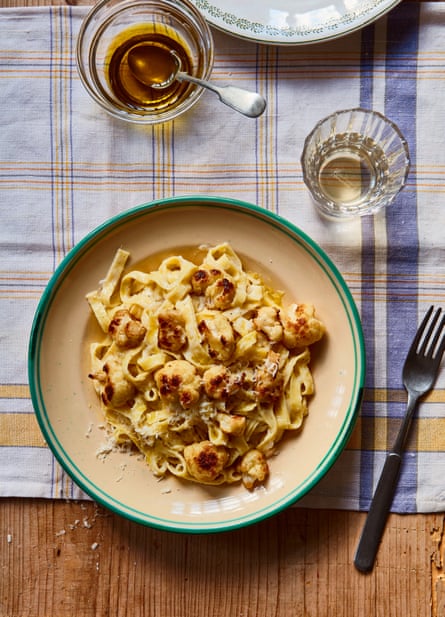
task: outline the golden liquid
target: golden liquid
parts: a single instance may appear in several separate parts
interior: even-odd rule
[[[174,51],[180,58],[183,71],[188,72],[192,71],[192,62],[186,45],[175,32],[166,26],[156,24],[156,32],[153,24],[140,24],[129,28],[123,31],[113,40],[108,51],[106,65],[108,83],[116,99],[125,107],[147,111],[159,111],[176,107],[184,98],[191,87],[190,83],[175,81],[169,86],[161,89],[142,84],[133,74],[128,64],[128,54],[131,49],[140,45],[153,46],[153,58],[157,60],[152,63],[150,72],[153,83],[164,81],[169,74],[171,65],[165,66],[158,61],[164,55],[157,50],[163,50],[167,59],[170,51]]]
[[[321,145],[318,155],[323,158],[318,174],[318,182],[321,193],[328,199],[336,203],[351,207],[360,205],[384,193],[388,179],[388,160],[380,146],[370,138],[365,138],[356,132],[348,134],[340,134]]]

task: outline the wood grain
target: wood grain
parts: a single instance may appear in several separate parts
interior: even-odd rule
[[[364,514],[335,511],[316,511],[292,508],[269,520],[239,531],[199,536],[175,534],[144,527],[123,519],[90,502],[72,502],[7,499],[0,502],[0,616],[5,617],[73,617],[112,617],[272,617],[443,617],[445,605],[443,562],[443,539],[444,517],[440,515],[391,516],[374,571],[367,575],[359,574],[351,563],[364,519]]]

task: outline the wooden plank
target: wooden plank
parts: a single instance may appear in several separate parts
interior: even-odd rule
[[[438,529],[443,530],[444,517],[440,515],[391,516],[374,571],[367,575],[360,574],[353,566],[353,556],[365,516],[359,513],[291,508],[277,516],[254,526],[229,533],[198,536],[169,533],[137,525],[107,511],[94,503],[9,499],[0,502],[0,616],[5,617],[71,617],[76,614],[85,617],[225,617],[229,616],[260,617],[443,617],[444,598],[443,555],[438,558]],[[434,575],[434,595],[432,562],[440,575]]]
[[[432,529],[431,536],[436,548],[431,558],[432,576],[432,616],[439,617],[445,616],[445,540],[444,536],[445,528],[445,519],[442,519],[442,524]]]

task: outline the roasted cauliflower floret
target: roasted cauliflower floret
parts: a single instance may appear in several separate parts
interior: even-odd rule
[[[255,389],[257,397],[260,402],[270,403],[279,398],[282,392],[283,378],[279,370],[279,365],[280,355],[274,351],[270,351],[264,363],[258,368],[256,372]]]
[[[269,474],[269,467],[266,458],[263,453],[256,449],[252,449],[244,454],[239,465],[239,469],[242,474],[242,481],[245,487],[250,490],[254,488],[258,484],[263,483]]]
[[[236,288],[233,282],[225,277],[224,277],[218,279],[207,287],[205,294],[207,305],[211,308],[221,310],[227,309],[232,305],[236,292]]]
[[[158,346],[162,349],[172,352],[178,352],[185,346],[187,339],[185,329],[185,322],[181,314],[176,309],[171,309],[160,312],[158,316]]]
[[[203,373],[203,383],[205,391],[208,397],[217,400],[225,400],[237,391],[238,387],[234,377],[228,368],[222,365],[213,365]]]
[[[199,295],[203,295],[208,287],[217,280],[222,277],[222,272],[217,269],[208,269],[200,268],[196,270],[192,276],[190,281],[193,293]]]
[[[311,345],[321,339],[325,331],[325,326],[315,315],[315,310],[312,304],[291,304],[288,308],[280,312],[280,317],[283,327],[283,342],[288,349],[292,349]]]
[[[179,403],[183,409],[188,409],[198,402],[200,395],[201,380],[194,366],[186,360],[174,360],[166,363],[164,367],[158,370],[155,374],[155,382],[158,388],[161,398],[171,403]]]
[[[228,308],[232,305],[236,292],[236,288],[233,282],[218,269],[213,269],[199,268],[193,275],[191,279],[191,284],[193,292],[198,295],[205,295],[206,305],[212,309],[224,310]]]
[[[184,456],[189,474],[198,481],[204,483],[214,481],[221,473],[228,461],[229,456],[228,452],[224,446],[217,446],[208,441],[203,441],[198,443],[194,443],[184,448]]]
[[[222,314],[216,312],[207,314],[204,318],[199,321],[198,325],[198,329],[207,344],[210,357],[222,361],[227,361],[233,353],[235,346],[235,342],[234,333],[230,321]]]
[[[257,314],[253,321],[255,326],[259,331],[263,332],[270,341],[275,343],[281,341],[283,333],[283,328],[279,318],[278,310],[274,307],[270,306],[263,306],[258,309]]]
[[[109,405],[113,407],[122,407],[131,401],[135,394],[135,388],[133,384],[126,379],[121,363],[118,358],[111,358],[105,362],[101,371],[89,375],[89,377],[98,381],[100,385],[100,395],[105,405]]]
[[[115,312],[108,329],[112,338],[119,347],[130,348],[136,347],[142,343],[146,333],[146,329],[139,320],[132,316],[127,309],[122,309]]]
[[[229,435],[239,436],[243,434],[246,426],[246,417],[240,415],[225,413],[219,413],[217,417],[218,417],[219,425],[223,432]]]

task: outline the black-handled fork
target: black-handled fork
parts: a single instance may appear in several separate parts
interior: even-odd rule
[[[407,409],[393,447],[388,454],[376,489],[370,507],[354,559],[354,563],[357,569],[363,572],[368,572],[372,570],[391,506],[399,477],[403,452],[418,399],[429,391],[433,387],[445,349],[445,314],[438,325],[441,311],[440,307],[433,315],[434,306],[431,306],[427,312],[415,335],[403,367],[403,383],[408,394]]]

